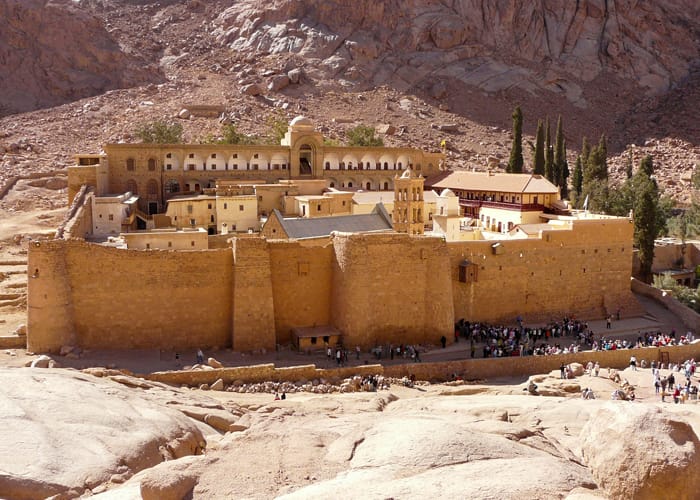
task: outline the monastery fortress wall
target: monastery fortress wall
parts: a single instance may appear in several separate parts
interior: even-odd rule
[[[598,318],[613,314],[620,308],[623,315],[633,315],[640,312],[639,305],[630,293],[633,224],[626,219],[575,220],[572,230],[558,230],[542,231],[540,238],[504,240],[494,250],[494,241],[475,241],[448,243],[455,317],[478,321],[513,323],[519,314],[527,322],[544,322],[574,314],[581,317]],[[466,260],[476,267],[476,281],[467,285],[458,281],[456,275],[459,263]]]
[[[368,349],[380,343],[437,343],[442,334],[451,339],[455,319],[513,323],[518,314],[529,323],[575,314],[579,317],[600,317],[621,307],[624,315],[640,312],[630,289],[632,225],[627,219],[572,220],[572,229],[543,231],[539,238],[502,241],[483,241],[448,243],[441,238],[389,233],[377,234],[336,234],[314,246],[294,241],[235,238],[229,248],[187,251],[117,249],[72,238],[35,242],[29,248],[28,327],[28,348],[34,352],[57,351],[64,345],[76,345],[86,348],[144,348],[181,349],[201,347],[230,347],[238,351],[275,348],[277,343],[288,343],[292,327],[333,326],[342,333],[345,345]],[[460,267],[465,261],[477,271],[470,282],[460,282]]]

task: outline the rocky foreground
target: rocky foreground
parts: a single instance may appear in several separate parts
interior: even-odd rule
[[[607,378],[582,375],[572,380],[558,380],[558,372],[535,377],[546,396],[529,396],[521,379],[495,385],[392,385],[383,391],[336,394],[295,393],[280,401],[268,393],[241,393],[173,387],[133,377],[118,371],[96,368],[81,372],[67,369],[2,368],[0,394],[0,497],[14,499],[95,497],[105,499],[330,498],[341,492],[344,498],[616,498],[694,498],[700,482],[695,472],[700,460],[697,430],[700,425],[700,409],[693,400],[683,405],[660,403],[653,393],[649,370],[620,372],[637,390],[637,401],[609,401],[609,393],[619,386]],[[595,390],[598,400],[581,400],[580,389],[585,386]]]

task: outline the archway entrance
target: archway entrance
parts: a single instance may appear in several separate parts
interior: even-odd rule
[[[313,150],[311,146],[307,144],[303,144],[300,148],[299,155],[300,175],[312,175],[313,169]]]

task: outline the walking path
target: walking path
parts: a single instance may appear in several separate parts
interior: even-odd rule
[[[113,350],[85,351],[77,358],[55,356],[62,366],[80,369],[95,366],[104,366],[130,370],[139,373],[182,369],[196,363],[196,349],[179,352],[150,349],[139,350]],[[685,334],[685,329],[681,321],[666,309],[652,300],[642,296],[636,296],[647,313],[643,317],[624,318],[612,321],[612,329],[606,329],[606,319],[588,321],[589,327],[599,340],[601,335],[605,337],[635,341],[640,333],[662,331],[667,333],[674,329],[678,336]],[[308,353],[301,353],[286,347],[279,351],[250,354],[233,352],[229,349],[204,352],[205,358],[212,357],[228,367],[273,363],[278,367],[294,366],[313,364],[320,368],[331,368],[337,366],[335,359],[329,359],[324,350]],[[421,362],[439,362],[471,358],[470,343],[463,339],[459,342],[450,344],[443,349],[436,337],[434,346],[428,346],[429,350],[421,353]],[[395,356],[393,360],[386,355],[380,360],[370,353],[362,352],[359,361],[352,350],[353,346],[349,346],[350,352],[347,365],[352,366],[380,363],[386,365],[412,363],[411,359]],[[23,349],[0,351],[0,366],[21,366],[32,357],[25,354]],[[561,337],[561,344],[571,343],[572,337]],[[480,349],[477,349],[477,357],[481,357]],[[16,354],[11,356],[8,352]]]

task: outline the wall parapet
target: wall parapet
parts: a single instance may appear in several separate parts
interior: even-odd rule
[[[268,381],[285,382],[297,382],[302,380],[348,378],[357,375],[361,376],[378,374],[395,378],[409,377],[413,374],[419,380],[442,382],[449,380],[451,374],[458,374],[466,380],[480,380],[506,377],[529,376],[558,370],[561,364],[598,362],[602,368],[624,369],[628,366],[630,357],[634,355],[640,361],[659,360],[662,353],[668,354],[669,362],[680,363],[690,358],[700,359],[700,341],[689,345],[665,347],[651,347],[605,351],[585,351],[577,353],[546,356],[536,356],[457,360],[453,361],[426,363],[412,363],[385,366],[377,364],[326,369],[318,368],[313,364],[277,368],[273,363],[258,365],[207,370],[190,370],[159,372],[141,376],[146,379],[173,385],[183,385],[196,386],[203,384],[211,384],[220,378],[227,384],[237,381],[248,383],[256,383]]]
[[[641,281],[635,278],[631,278],[631,289],[635,292],[652,299],[667,309],[679,318],[686,327],[693,331],[700,331],[700,315],[680,302],[671,294],[663,290],[656,288]]]

